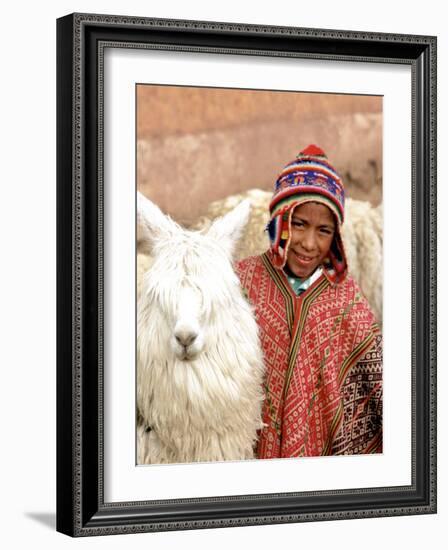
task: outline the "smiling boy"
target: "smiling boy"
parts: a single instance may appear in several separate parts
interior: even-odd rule
[[[324,205],[314,202],[308,202],[295,208],[292,213],[291,222],[291,239],[287,254],[287,266],[294,276],[304,279],[310,277],[317,267],[321,265],[329,252],[335,231],[335,223],[334,218],[330,210]]]
[[[340,229],[344,219],[344,189],[342,180],[319,147],[310,145],[282,170],[276,181],[274,194],[270,204],[270,220],[268,228],[271,247],[266,253],[237,262],[236,269],[244,289],[255,310],[266,365],[265,398],[263,417],[265,426],[260,433],[257,451],[258,458],[271,458],[341,454],[377,453],[382,451],[382,337],[371,308],[353,279],[349,274]]]

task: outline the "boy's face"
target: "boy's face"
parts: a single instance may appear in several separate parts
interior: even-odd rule
[[[291,225],[291,238],[287,255],[287,265],[290,271],[296,276],[302,279],[307,279],[323,261],[330,249],[336,228],[333,214],[328,207],[320,203],[314,202],[307,202],[307,203],[297,206],[292,213]]]

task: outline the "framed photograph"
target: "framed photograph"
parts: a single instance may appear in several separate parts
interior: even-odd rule
[[[57,20],[57,252],[58,256],[57,443],[57,530],[71,536],[82,536],[436,513],[436,37],[85,14],[72,14]],[[271,317],[281,301],[283,317]]]

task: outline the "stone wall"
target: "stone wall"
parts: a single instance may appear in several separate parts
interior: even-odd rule
[[[368,200],[375,206],[382,201],[382,97],[308,93],[260,91],[142,85],[137,87],[137,185],[140,190],[180,223],[188,225],[205,212],[210,202],[253,188],[257,188],[271,191],[277,175],[283,166],[308,144],[315,143],[324,149],[329,159],[343,177],[348,195],[355,199]]]

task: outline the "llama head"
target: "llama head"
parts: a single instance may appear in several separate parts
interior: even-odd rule
[[[145,347],[151,356],[167,359],[171,356],[182,361],[194,360],[206,348],[213,336],[214,318],[218,312],[228,311],[234,301],[242,299],[239,283],[231,264],[232,255],[249,217],[250,201],[244,201],[226,215],[214,221],[207,232],[187,231],[163,214],[156,205],[138,193],[137,204],[137,221],[142,227],[140,232],[147,247],[151,249],[154,261],[149,271],[145,274],[138,306],[138,336],[141,347]]]

